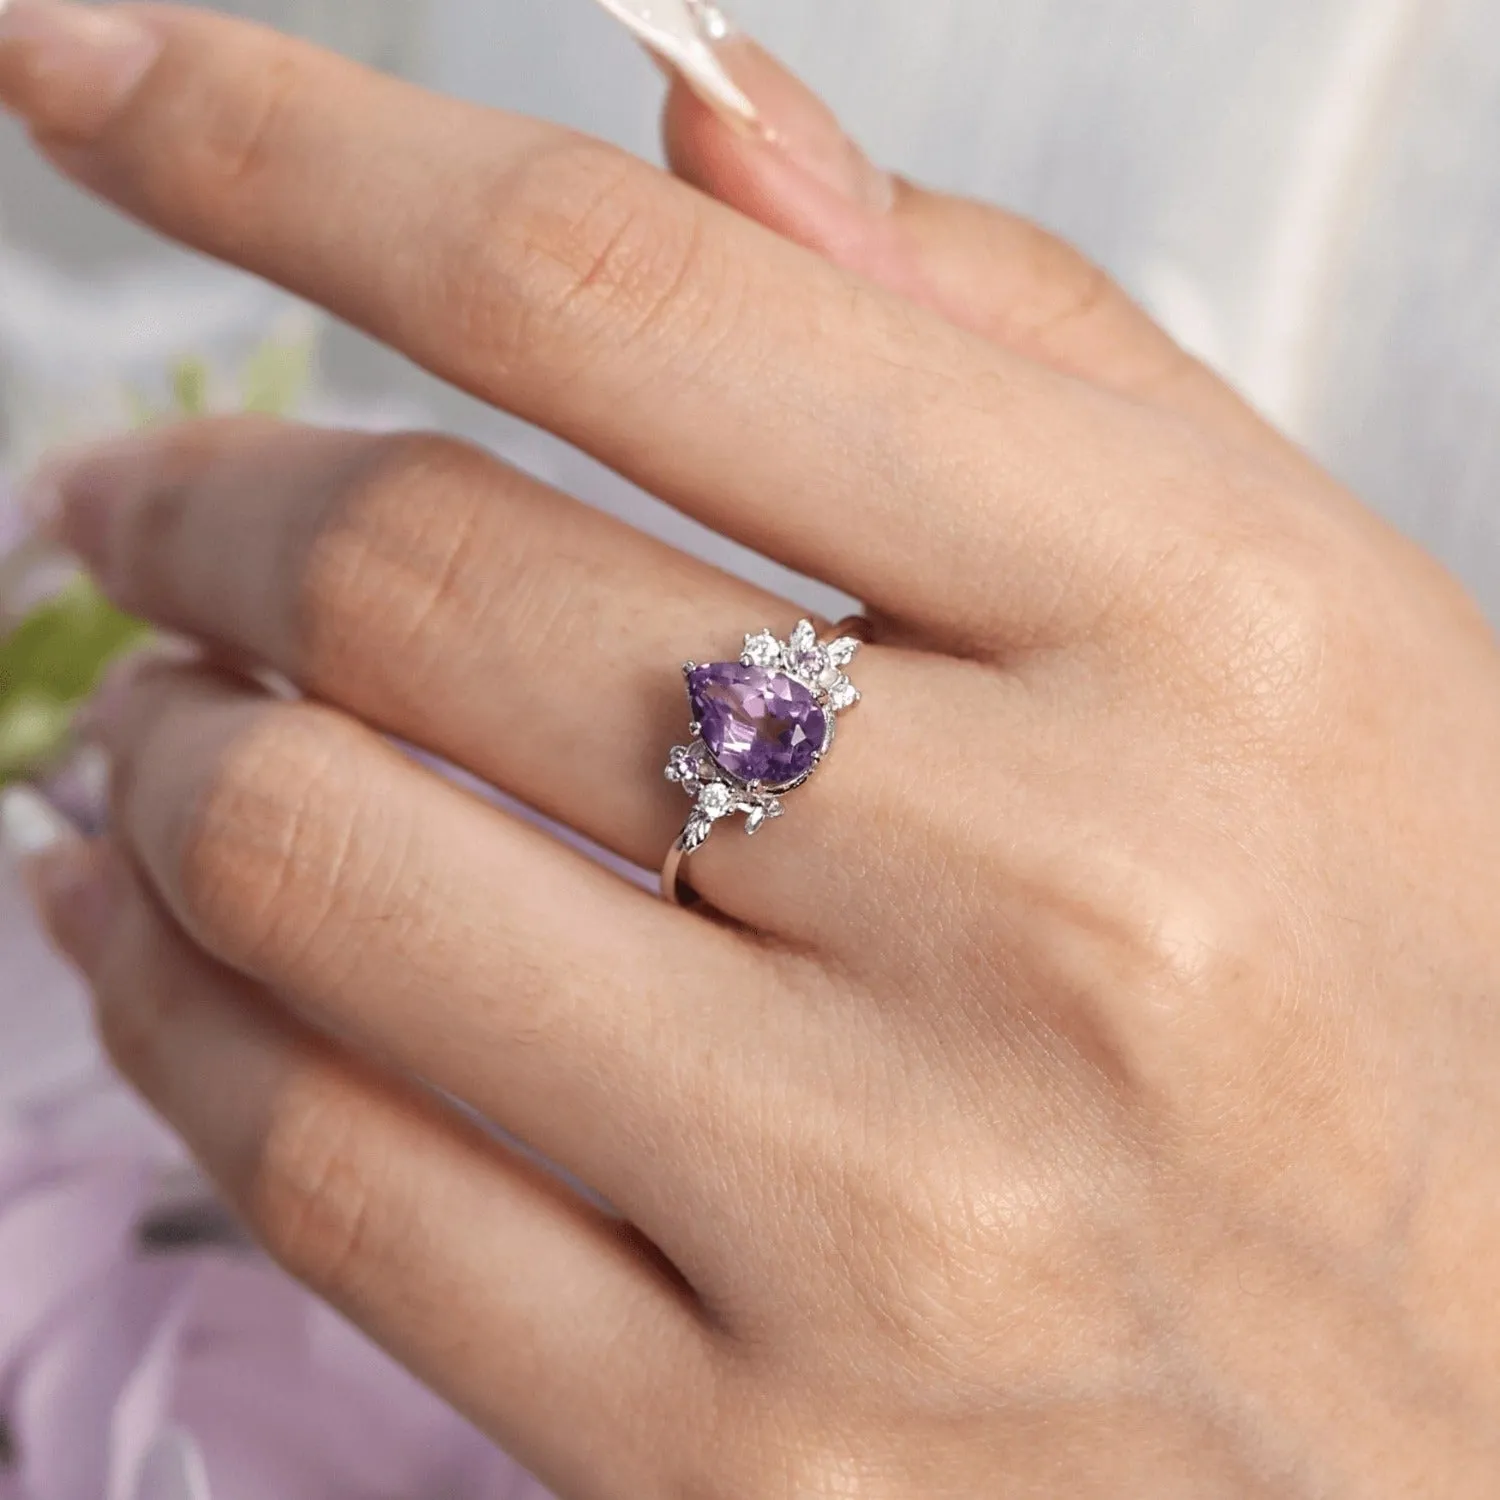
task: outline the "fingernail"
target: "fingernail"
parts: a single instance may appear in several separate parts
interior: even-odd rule
[[[17,783],[0,792],[0,852],[12,867],[23,867],[32,859],[70,841],[79,842],[79,836],[70,821],[35,788]]]
[[[57,540],[63,493],[59,466],[54,460],[45,463],[23,482],[16,496],[18,509],[36,534],[50,541]]]
[[[55,808],[85,837],[97,836],[107,830],[112,770],[112,761],[107,751],[99,744],[87,742],[75,729],[75,745],[59,766],[49,771],[45,784],[45,795]]]
[[[142,673],[154,665],[174,665],[196,660],[199,656],[198,648],[184,639],[163,635],[155,635],[116,659],[107,668],[97,688],[75,717],[73,728],[78,738],[90,742],[109,739],[111,732],[121,721]]]
[[[873,163],[846,132],[836,115],[812,90],[766,50],[747,37],[733,36],[719,48],[719,55],[736,82],[756,106],[765,133],[771,145],[838,196],[876,213],[888,213],[895,201],[894,179]]]
[[[710,0],[600,0],[662,60],[677,71],[705,102],[731,125],[782,151],[797,166],[842,198],[882,214],[894,204],[894,182],[849,137],[834,114],[821,99],[768,52],[738,30],[725,12]]]
[[[74,733],[84,742],[95,743],[108,737],[110,730],[120,722],[139,670],[139,651],[132,651],[111,663],[86,703],[78,710],[73,722]]]
[[[761,124],[757,108],[726,68],[717,50],[735,31],[725,12],[710,0],[599,0],[602,7],[630,30],[653,54],[678,72],[704,101],[737,129],[759,130]]]
[[[101,129],[131,95],[161,51],[162,39],[131,15],[106,7],[85,6],[66,0],[10,0],[0,5],[0,103],[40,132],[85,138]]]
[[[130,459],[139,449],[139,440],[134,434],[119,438],[108,439],[48,457],[21,486],[16,501],[37,536],[68,551],[93,568],[101,567],[105,560],[110,516],[117,510],[118,491],[124,486]]]
[[[0,792],[0,855],[20,873],[44,924],[60,951],[87,968],[107,932],[114,912],[114,884],[110,878],[104,846],[85,841],[69,821],[33,787],[15,784]]]

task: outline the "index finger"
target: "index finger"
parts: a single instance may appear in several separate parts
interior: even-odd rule
[[[1087,600],[1086,538],[1113,586],[1143,531],[1137,514],[1117,515],[1090,454],[1131,441],[1140,412],[999,350],[805,252],[624,154],[551,125],[444,99],[246,23],[177,8],[129,4],[96,11],[48,0],[14,0],[0,25],[0,93],[20,107],[53,159],[79,180],[164,233],[278,282],[370,332],[443,377],[566,438],[698,519],[942,638],[1026,635],[1063,618],[1056,579]],[[1149,472],[1132,475],[1132,496],[1170,491]]]

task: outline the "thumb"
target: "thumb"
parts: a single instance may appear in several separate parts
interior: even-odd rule
[[[828,106],[770,54],[727,24],[712,6],[690,2],[688,12],[712,23],[703,35],[727,82],[718,90],[668,64],[673,83],[666,108],[665,131],[669,162],[680,177],[782,235],[1018,354],[1145,404],[1177,413],[1235,443],[1285,458],[1296,450],[1219,377],[1186,352],[1100,269],[1071,245],[1021,217],[981,203],[927,191],[882,172],[851,141]]]

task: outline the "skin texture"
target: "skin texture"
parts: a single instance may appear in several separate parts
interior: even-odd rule
[[[1002,214],[898,185],[841,192],[835,123],[764,55],[733,43],[735,74],[779,128],[777,144],[733,134],[680,88],[667,109],[674,179],[558,129],[437,99],[242,24],[169,8],[119,6],[158,47],[117,92],[38,83],[36,42],[0,40],[0,90],[61,169],[164,232],[289,285],[473,391],[561,434],[702,520],[867,599],[882,636],[856,663],[863,698],[827,766],[753,842],[723,828],[694,859],[694,883],[728,921],[673,910],[389,748],[382,730],[435,750],[628,859],[654,865],[685,811],[659,766],[682,721],[678,661],[737,654],[741,632],[799,613],[444,437],[363,437],[241,419],[160,431],[62,462],[43,478],[55,526],[119,602],[235,661],[274,667],[306,692],[293,702],[207,664],[135,667],[98,725],[116,765],[112,841],[61,848],[31,872],[54,935],[93,983],[103,1036],[120,1066],[193,1147],[266,1246],[573,1500],[969,1497],[1491,1496],[1500,1482],[1500,929],[1496,929],[1500,655],[1473,606],[1435,564],[1362,510],[1066,247]],[[588,1207],[424,1093],[417,1078],[462,1100],[579,1177],[619,1211]]]

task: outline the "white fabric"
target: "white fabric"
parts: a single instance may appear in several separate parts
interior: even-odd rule
[[[1495,438],[1500,366],[1490,313],[1500,294],[1500,158],[1488,148],[1500,89],[1500,14],[1478,0],[1131,0],[741,0],[737,18],[813,80],[877,156],[912,175],[1017,207],[1069,235],[1116,273],[1183,338],[1245,385],[1370,501],[1445,557],[1500,619],[1500,445]],[[302,27],[473,97],[552,116],[651,152],[660,79],[623,30],[587,0],[368,0],[243,0],[234,8]],[[0,359],[7,407],[24,409],[34,433],[36,404],[26,402],[27,369],[45,343],[55,399],[61,340],[90,340],[76,309],[98,305],[99,333],[118,364],[121,337],[158,359],[165,332],[150,277],[121,279],[122,268],[168,268],[185,305],[164,327],[176,342],[218,338],[258,300],[183,265],[41,176],[9,126],[0,137]],[[406,384],[413,376],[346,343],[334,369],[355,393]],[[48,333],[36,316],[43,285],[81,269],[92,287]],[[427,387],[421,392],[440,419],[504,443],[508,425]],[[597,497],[639,517],[653,514],[606,480]],[[592,490],[598,478],[572,460],[558,460],[570,480]],[[47,257],[47,274],[14,259],[16,245]],[[692,529],[657,517],[652,523],[691,541]],[[97,381],[101,359],[73,361]]]

